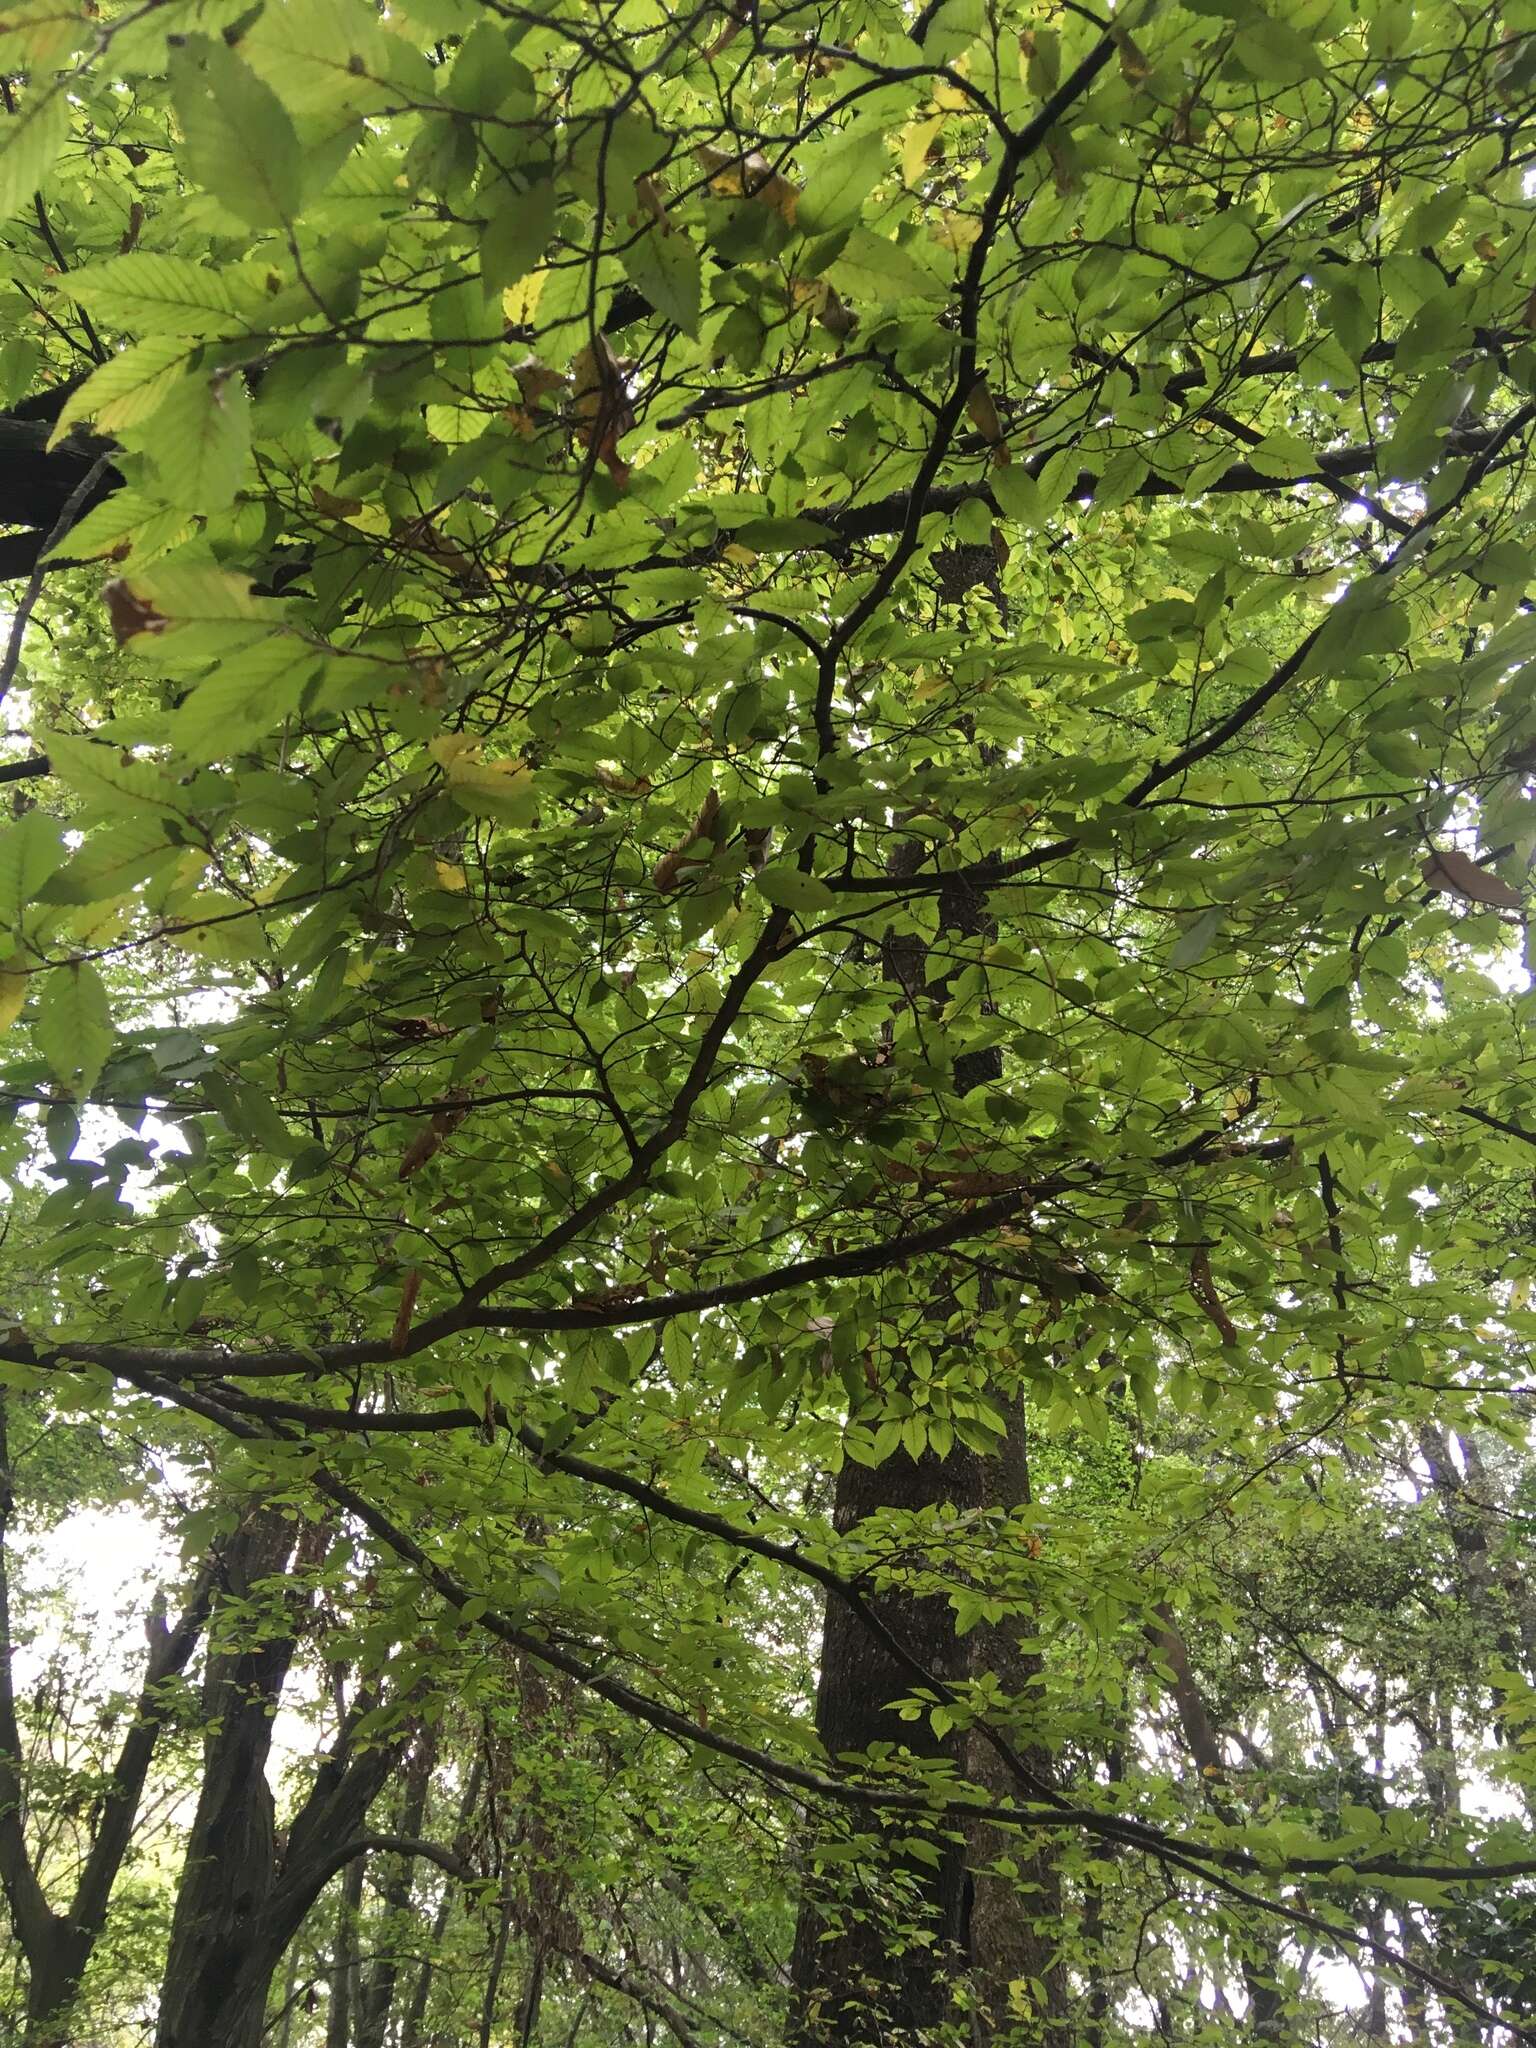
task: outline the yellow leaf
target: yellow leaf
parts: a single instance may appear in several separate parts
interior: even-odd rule
[[[929,236],[935,243],[956,253],[961,253],[973,244],[980,232],[980,220],[971,214],[945,210],[929,226]]]
[[[429,742],[428,751],[433,760],[448,774],[453,774],[453,764],[465,755],[478,753],[480,743],[469,734],[457,732],[439,735]]]
[[[545,270],[538,270],[504,289],[503,304],[507,318],[514,326],[525,326],[533,324],[535,313],[549,273]]]
[[[462,866],[439,858],[435,862],[435,874],[439,888],[448,893],[464,893],[467,889],[467,877]]]
[[[915,121],[907,126],[900,134],[900,165],[904,183],[911,187],[917,183],[926,165],[929,150],[944,126],[944,116],[940,114]]]
[[[522,822],[531,811],[534,791],[534,773],[522,759],[508,758],[486,761],[481,758],[479,742],[464,734],[439,735],[429,743],[428,752],[443,771],[451,794],[468,810],[510,823]]]
[[[13,953],[0,967],[0,1031],[7,1029],[21,1014],[27,994],[29,978],[22,965],[23,955]]]

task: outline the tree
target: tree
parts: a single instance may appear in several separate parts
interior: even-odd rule
[[[1479,1751],[1480,1714],[1516,1737],[1531,1715],[1530,1605],[1480,1517],[1523,1513],[1529,1450],[1525,899],[1536,753],[1528,468],[1533,425],[1530,26],[1448,1],[1039,8],[1002,0],[817,8],[314,0],[82,12],[27,1],[0,28],[9,336],[0,357],[13,615],[0,675],[16,723],[0,869],[7,1170],[46,1195],[24,1231],[35,1278],[0,1349],[10,1386],[44,1406],[87,1390],[120,1429],[169,1432],[206,1514],[247,1515],[233,1602],[325,1528],[326,1656],[369,1690],[283,1832],[261,1766],[297,1637],[282,1602],[205,1659],[206,1762],[157,2003],[162,2044],[309,2024],[283,1956],[324,1968],[332,2039],[422,2035],[434,1997],[488,2044],[508,2010],[525,2044],[639,2013],[680,2040],[1199,2040],[1214,2009],[1263,2039],[1352,2026],[1337,1971],[1358,1962],[1366,2024],[1519,2039],[1532,1855],[1523,1823],[1452,1796],[1451,1776],[1522,1772]],[[528,1687],[562,1688],[565,1747],[535,1839],[474,1864],[433,1836],[458,1884],[420,1900],[367,1819],[396,1765],[470,1685],[490,1755],[422,1765],[421,1810],[463,1833],[540,1747]],[[1403,1607],[1460,1580],[1476,1610],[1465,1658],[1396,1648]],[[1389,1597],[1345,1568],[1391,1546],[1404,1470],[1423,1487],[1411,1580]],[[428,1952],[400,1969],[359,1944],[414,1917]],[[599,1823],[628,1842],[639,1885],[584,1844]]]

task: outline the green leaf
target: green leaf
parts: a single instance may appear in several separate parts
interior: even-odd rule
[[[853,228],[838,257],[825,272],[833,287],[872,307],[910,299],[938,299],[946,288],[935,272],[928,270],[909,250],[883,238],[865,226]]]
[[[1021,462],[1010,462],[995,466],[991,472],[989,482],[1000,512],[1004,518],[1030,528],[1041,526],[1047,516],[1044,500],[1038,484]]]
[[[1185,928],[1169,952],[1168,959],[1170,967],[1181,970],[1193,966],[1208,952],[1225,923],[1225,912],[1218,907],[1204,912]]]
[[[377,113],[404,98],[429,107],[436,101],[438,81],[432,66],[410,37],[388,33],[367,0],[283,0],[281,7],[264,8],[240,42],[241,53],[255,71],[275,88],[295,115],[347,121],[356,116]]]
[[[146,431],[163,494],[171,504],[196,512],[216,512],[232,503],[243,480],[251,445],[250,400],[242,375],[237,371],[224,374],[189,376],[177,383],[154,413]]]
[[[504,183],[493,188],[495,204],[479,241],[480,273],[487,288],[499,292],[535,271],[546,253],[555,222],[555,190],[548,179],[535,181],[527,190],[512,192]]]
[[[62,85],[33,83],[22,90],[20,106],[13,112],[0,114],[0,214],[10,215],[28,206],[36,189],[42,184],[70,135],[70,109]]]
[[[826,548],[833,539],[831,529],[814,520],[797,517],[752,519],[736,530],[733,537],[739,543],[758,552],[794,551],[805,548]]]
[[[176,544],[190,532],[191,522],[183,512],[168,510],[160,499],[127,489],[112,493],[69,529],[49,552],[47,559],[87,560],[116,550],[125,542],[131,543],[133,555],[140,558]]]
[[[62,782],[99,812],[142,816],[145,812],[177,815],[173,783],[162,768],[145,761],[126,759],[118,748],[70,735],[53,733],[46,740],[52,769]]]
[[[94,418],[104,433],[115,433],[150,416],[184,371],[196,345],[182,336],[161,335],[133,344],[101,365],[68,397],[49,440],[51,449],[81,420]]]
[[[630,243],[623,255],[628,276],[662,317],[692,337],[698,335],[701,310],[702,277],[699,253],[687,236],[679,232],[664,232],[659,223]]]
[[[820,145],[813,145],[801,154],[805,182],[795,214],[796,227],[804,234],[820,237],[854,228],[867,195],[892,164],[881,126],[870,124]]]
[[[837,900],[830,888],[817,877],[806,874],[787,862],[777,862],[767,866],[756,876],[756,888],[774,906],[801,912],[814,912],[834,908]]]
[[[90,24],[83,7],[68,0],[11,0],[0,20],[0,62],[9,70],[27,69],[63,60],[89,33]]]
[[[64,850],[57,823],[42,810],[33,810],[0,831],[0,927],[13,927],[42,886],[64,861]]]
[[[275,731],[297,710],[303,692],[321,667],[321,656],[288,634],[275,634],[221,658],[175,713],[172,731],[176,745],[197,763],[231,759]]]
[[[1245,10],[1233,46],[1235,55],[1250,75],[1261,82],[1288,85],[1321,75],[1322,65],[1316,46],[1290,24],[1258,12]]]
[[[1315,451],[1297,435],[1284,431],[1276,431],[1267,435],[1249,451],[1247,459],[1253,467],[1265,475],[1278,478],[1292,478],[1316,472],[1319,461]]]
[[[89,962],[77,961],[53,969],[44,978],[33,1029],[39,1046],[57,1078],[83,1097],[95,1083],[113,1043],[109,996],[99,973]]]
[[[163,562],[122,580],[136,602],[157,615],[159,622],[150,629],[153,638],[168,639],[181,627],[248,622],[275,626],[283,622],[286,609],[280,601],[254,596],[250,577],[205,561],[176,559]]]
[[[304,155],[289,114],[274,91],[221,40],[197,40],[173,68],[173,100],[184,138],[184,157],[191,174],[239,218],[255,229],[281,229],[294,221],[302,204]]]
[[[462,40],[447,81],[445,96],[449,103],[464,112],[489,118],[499,114],[505,119],[516,119],[523,113],[522,101],[530,112],[533,104],[532,79],[513,55],[505,26],[489,17],[481,17]]]
[[[223,272],[178,256],[136,251],[61,277],[59,286],[93,311],[120,324],[138,327],[151,334],[208,335],[237,332],[243,323],[231,285]]]

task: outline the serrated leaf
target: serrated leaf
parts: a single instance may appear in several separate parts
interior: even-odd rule
[[[165,638],[182,627],[242,622],[281,625],[285,614],[282,603],[254,597],[250,578],[205,562],[168,561],[118,579],[106,586],[104,592],[120,644],[143,633]]]
[[[61,84],[42,85],[35,81],[25,90],[16,111],[0,115],[0,214],[9,215],[27,205],[53,165],[68,138],[70,126],[70,107]]]
[[[990,475],[991,488],[1001,514],[1006,519],[1030,527],[1040,526],[1047,515],[1039,485],[1021,462],[1012,462],[995,466]]]
[[[687,236],[678,232],[665,233],[660,223],[631,243],[624,251],[624,265],[631,280],[661,316],[690,336],[697,337],[701,315],[702,273],[699,253]]]
[[[1204,912],[1185,928],[1169,952],[1168,959],[1170,967],[1181,970],[1193,966],[1208,952],[1222,928],[1226,913],[1218,907]]]
[[[245,324],[230,282],[224,272],[180,257],[136,251],[72,273],[58,280],[61,289],[117,325],[137,327],[150,334],[210,335],[236,333]]]
[[[276,87],[295,114],[359,115],[379,112],[400,99],[400,87],[417,103],[431,106],[438,96],[433,68],[411,40],[386,32],[372,7],[359,0],[283,0],[283,6],[266,8],[240,42],[241,54],[256,72]]]
[[[243,480],[251,444],[249,392],[238,372],[221,375],[193,374],[177,382],[149,421],[145,437],[152,449],[162,491],[172,504],[193,512],[213,512],[231,505]]]
[[[946,289],[943,283],[907,250],[862,225],[854,228],[826,275],[834,287],[870,307],[912,298],[938,299]]]
[[[125,759],[119,748],[70,735],[52,734],[46,742],[52,770],[64,784],[99,812],[137,814],[152,810],[166,816],[181,815],[171,777],[159,767],[149,762]]]
[[[508,187],[495,188],[496,205],[479,239],[480,275],[487,289],[502,292],[536,271],[547,250],[555,220],[555,190],[548,179],[536,182],[526,191],[513,193]]]
[[[204,763],[232,757],[277,730],[297,708],[303,692],[321,664],[320,655],[289,634],[274,634],[221,658],[174,714],[172,728],[173,743],[194,761]]]
[[[811,912],[834,908],[837,899],[826,883],[786,862],[777,862],[763,868],[756,878],[756,888],[775,907]]]
[[[0,963],[0,1032],[7,1030],[17,1021],[24,1007],[33,977],[25,971],[24,955],[13,953]]]
[[[190,173],[238,218],[257,229],[280,229],[294,220],[302,204],[304,156],[290,116],[275,91],[220,39],[200,40],[173,71],[172,97],[183,134],[183,151]]]
[[[74,1086],[78,1095],[86,1095],[99,1075],[113,1041],[109,997],[98,970],[89,962],[78,961],[54,968],[44,976],[33,1030],[39,1047],[59,1082]]]
[[[0,927],[13,927],[52,874],[64,863],[65,851],[57,822],[41,810],[33,810],[0,831]]]
[[[49,439],[49,448],[56,446],[80,420],[94,419],[104,433],[115,433],[150,416],[182,373],[195,345],[182,336],[161,335],[133,344],[97,368],[68,398]]]
[[[533,772],[523,760],[504,758],[483,760],[478,745],[461,734],[450,734],[431,741],[428,751],[444,774],[451,796],[472,814],[489,816],[506,824],[526,823],[535,803],[535,780]]]
[[[1279,478],[1297,477],[1314,472],[1318,465],[1317,456],[1310,446],[1299,437],[1288,432],[1278,431],[1267,435],[1248,452],[1249,464],[1263,475]]]
[[[176,546],[191,530],[191,521],[183,511],[167,509],[160,501],[135,490],[121,490],[111,495],[70,528],[44,559],[87,560],[111,553],[131,542],[132,554],[141,557]]]
[[[91,26],[84,9],[65,0],[11,0],[0,16],[0,62],[9,70],[24,70],[40,64],[57,63],[83,41]]]
[[[737,529],[733,537],[737,543],[756,552],[790,551],[806,548],[827,548],[834,538],[830,528],[814,520],[796,517],[753,519]]]
[[[1288,86],[1319,75],[1323,65],[1316,47],[1292,25],[1259,12],[1245,10],[1232,48],[1238,60],[1256,80]]]

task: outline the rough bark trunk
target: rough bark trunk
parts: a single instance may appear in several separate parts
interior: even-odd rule
[[[1029,1947],[1015,1897],[1010,1904],[989,1884],[978,1924],[964,1838],[934,1835],[926,1858],[895,1850],[854,1868],[854,1890],[835,1903],[829,1887],[806,1881],[792,1956],[793,2040],[803,2048],[836,2041],[843,2048],[896,2041],[915,2044],[935,2033],[952,2011],[954,1980],[978,1962],[988,1983],[1006,1993],[1007,1956]],[[914,1681],[843,1603],[831,1600],[825,1612],[816,1712],[817,1733],[830,1756],[862,1752],[879,1742],[903,1744],[918,1756],[960,1758],[961,1744],[933,1736],[929,1721],[902,1722],[891,1703],[911,1694]],[[962,1513],[984,1507],[1011,1483],[1007,1475],[986,1469],[992,1462],[957,1444],[946,1457],[898,1452],[873,1469],[846,1460],[838,1476],[833,1522],[842,1535],[883,1510],[915,1515],[940,1506]],[[962,1679],[972,1670],[977,1646],[957,1636],[947,1598],[895,1588],[870,1601],[881,1621],[926,1670],[945,1683]],[[919,939],[907,937],[886,942],[885,973],[915,1009],[932,1003],[928,950]],[[972,938],[990,927],[984,890],[957,884],[940,893],[940,930]],[[957,1099],[999,1076],[1000,1056],[989,1049],[957,1057],[952,1078]],[[955,1307],[939,1281],[936,1307],[945,1322]],[[897,874],[907,865],[905,849],[891,864]]]
[[[292,1615],[285,1607],[272,1615],[258,1639],[238,1647],[219,1647],[210,1658],[204,1703],[207,1728],[203,1778],[178,1891],[160,1999],[156,2048],[259,2048],[270,1976],[279,1958],[262,1937],[275,1874],[275,1828],[272,1796],[265,1775],[275,1712],[295,1649]],[[258,1586],[283,1574],[294,1551],[295,1524],[272,1510],[257,1510],[226,1551],[223,1604],[251,1601]]]
[[[949,1981],[962,1965],[966,1946],[966,1858],[960,1842],[935,1839],[936,1865],[897,1852],[857,1871],[855,1894],[837,1917],[829,1893],[808,1880],[797,1923],[792,1962],[796,2015],[791,2037],[806,2047],[835,2042],[851,2048],[894,2041],[914,2044],[943,2020],[949,2004]],[[913,1681],[842,1603],[830,1602],[825,1617],[816,1711],[817,1732],[830,1756],[862,1752],[879,1742],[903,1744],[919,1757],[953,1754],[952,1746],[933,1737],[928,1722],[903,1723],[890,1704],[912,1692]],[[980,1459],[959,1447],[946,1459],[899,1452],[875,1469],[846,1462],[839,1477],[834,1522],[843,1534],[883,1508],[917,1512],[943,1504],[976,1505],[980,1498]],[[966,1646],[956,1637],[947,1600],[891,1591],[874,1602],[881,1620],[925,1667],[946,1680],[962,1676]],[[893,1895],[909,1898],[911,1907],[898,1917],[919,1922],[921,1929],[892,1927],[889,1909]]]
[[[160,2000],[157,2048],[260,2048],[270,1981],[324,1886],[370,1844],[359,1839],[368,1809],[403,1752],[405,1739],[352,1755],[352,1726],[378,1702],[359,1694],[278,1851],[272,1796],[265,1777],[274,1717],[292,1660],[304,1579],[272,1589],[292,1560],[306,1567],[319,1561],[328,1538],[322,1529],[306,1529],[295,1550],[292,1523],[272,1510],[257,1510],[239,1533],[225,1559],[226,1598],[244,1610],[245,1637],[210,1656],[205,1703],[206,1739],[204,1773],[178,1892]],[[258,1586],[268,1582],[265,1613]]]

